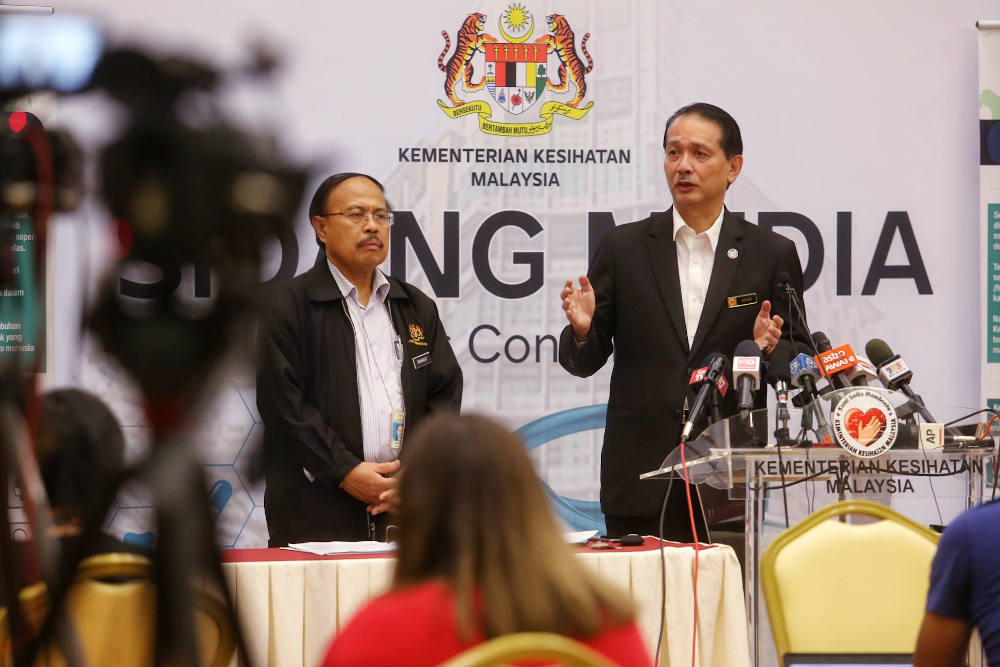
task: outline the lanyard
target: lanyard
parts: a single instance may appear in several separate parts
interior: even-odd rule
[[[379,364],[379,356],[367,330],[365,316],[368,310],[367,308],[361,307],[362,309],[359,314],[361,328],[368,346],[366,352],[375,368],[377,374],[387,399],[393,412],[397,411],[396,405],[387,384],[386,379],[388,377]],[[393,350],[398,361],[401,361],[401,346],[399,336],[392,325],[392,316],[389,308],[388,299],[383,301],[389,318],[390,326],[393,332]]]

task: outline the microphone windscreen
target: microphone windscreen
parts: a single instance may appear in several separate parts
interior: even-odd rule
[[[880,368],[894,356],[895,356],[890,347],[883,340],[875,338],[869,341],[865,347],[866,354],[872,363],[876,366]]]
[[[813,341],[819,352],[826,352],[832,350],[832,345],[825,333],[818,331],[812,333]]]
[[[772,353],[768,365],[768,374],[779,381],[784,381],[786,384],[791,382],[790,366],[791,358],[791,350],[786,346],[778,346]]]
[[[792,356],[796,356],[799,354],[804,354],[808,356],[813,356],[814,352],[809,345],[802,341],[798,341],[793,343],[794,355]]]
[[[710,353],[704,360],[702,365],[710,369],[715,363],[720,370],[720,373],[724,375],[729,375],[731,370],[731,365],[729,359],[722,353],[714,352],[716,353]]]
[[[745,340],[737,345],[733,355],[735,357],[761,357],[762,355],[761,351],[757,343],[752,340]]]
[[[774,298],[779,299],[787,296],[786,288],[790,285],[791,277],[787,271],[781,271],[777,275],[773,291],[774,293]]]

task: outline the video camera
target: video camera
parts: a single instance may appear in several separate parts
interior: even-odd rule
[[[128,474],[149,488],[160,532],[155,560],[158,582],[156,664],[192,664],[196,653],[188,579],[202,575],[224,591],[200,460],[185,429],[215,367],[228,350],[244,346],[260,296],[261,255],[268,241],[294,239],[293,221],[302,197],[308,172],[284,159],[273,137],[248,133],[226,120],[212,97],[229,74],[189,58],[162,58],[134,48],[107,48],[95,23],[79,18],[7,16],[0,11],[0,256],[0,288],[4,281],[4,254],[14,252],[16,235],[31,225],[38,267],[45,254],[45,229],[50,212],[71,210],[83,199],[82,158],[68,134],[44,129],[38,118],[11,104],[43,90],[66,94],[104,92],[120,104],[125,112],[124,130],[99,154],[100,195],[117,228],[121,254],[106,273],[93,304],[88,307],[84,324],[137,381],[152,431],[152,454]],[[60,579],[43,551],[53,547],[45,529],[45,499],[22,437],[22,414],[30,421],[32,391],[20,392],[20,370],[0,366],[0,480],[26,479],[25,507],[30,516],[53,611],[63,603],[70,583]],[[211,285],[210,295],[193,303],[162,287],[137,296],[124,294],[125,277],[152,267],[179,280],[183,268],[191,266]],[[31,664],[39,646],[48,641],[60,615],[52,611],[41,632],[33,638],[15,604],[8,612],[19,664]],[[9,524],[0,517],[0,560],[12,563]],[[100,534],[104,513],[94,513],[82,527],[87,540]],[[3,583],[9,601],[16,588],[6,569]],[[107,508],[120,481],[107,490]],[[271,62],[257,58],[257,74]],[[80,553],[68,555],[72,566]]]
[[[79,17],[0,17],[0,105],[45,88],[61,93],[104,92],[123,106],[128,118],[123,132],[99,155],[100,194],[116,225],[123,254],[103,284],[86,323],[110,353],[119,357],[147,395],[171,396],[204,374],[226,344],[228,323],[249,310],[258,290],[262,251],[270,239],[288,240],[305,185],[306,172],[281,158],[273,138],[249,134],[222,119],[210,96],[226,74],[202,62],[184,58],[158,58],[132,48],[107,49],[94,22]],[[82,198],[80,156],[68,134],[43,130],[35,117],[14,110],[0,133],[0,217],[32,211],[43,236],[48,211],[71,211]],[[121,278],[138,265],[153,265],[166,275],[179,276],[183,266],[197,265],[212,282],[212,298],[194,308],[173,296],[173,290],[151,290],[142,300],[122,295]]]

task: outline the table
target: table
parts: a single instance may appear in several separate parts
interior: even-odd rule
[[[385,590],[391,581],[394,559],[390,556],[350,556],[324,557],[278,549],[243,549],[222,551],[223,568],[244,632],[248,652],[257,667],[312,667],[319,663],[332,636],[349,621],[360,606]],[[703,545],[699,553],[698,603],[699,609],[698,666],[745,667],[749,664],[749,645],[741,570],[733,549],[722,545]],[[582,547],[579,556],[585,564],[628,593],[637,606],[637,622],[652,656],[659,630],[661,593],[659,541],[648,537],[643,545],[615,551],[595,551]],[[686,667],[692,663],[694,549],[689,545],[666,543],[666,617],[661,664]]]

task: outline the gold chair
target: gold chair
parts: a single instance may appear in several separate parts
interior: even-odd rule
[[[27,587],[19,592],[20,605],[25,617],[25,621],[32,630],[37,633],[41,626],[47,614],[48,606],[44,583],[37,583]],[[0,612],[0,667],[8,667],[12,666],[11,638],[9,634],[8,619],[8,611],[5,607]]]
[[[68,596],[66,605],[80,649],[87,665],[145,666],[153,663],[156,592],[151,576],[153,564],[144,557],[123,553],[95,555],[82,561]],[[235,648],[234,636],[226,606],[218,596],[199,588],[195,593],[195,620],[200,651],[205,665],[212,667],[223,667],[229,663]],[[32,628],[38,631],[48,613],[48,599],[44,584],[36,584],[20,591],[21,602]],[[62,667],[67,663],[59,650],[47,649],[36,664],[45,667]],[[9,661],[8,637],[4,626],[4,661]]]
[[[510,634],[495,638],[467,650],[461,654],[444,663],[439,667],[505,667],[515,662],[529,660],[544,660],[562,667],[615,667],[615,664],[588,647],[570,638],[557,634],[537,632],[525,632]]]
[[[149,558],[136,554],[120,552],[95,554],[82,560],[77,567],[77,579],[112,579],[147,578],[151,576],[152,570],[152,563]]]
[[[761,565],[761,583],[780,664],[786,653],[913,653],[928,594],[930,568],[939,535],[882,505],[866,500],[850,500],[825,507],[779,535],[763,554]],[[882,519],[874,523],[852,524],[831,520],[849,514],[860,514]]]

